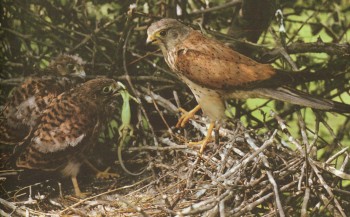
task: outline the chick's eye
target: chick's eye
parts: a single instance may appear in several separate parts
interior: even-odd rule
[[[67,67],[69,70],[73,70],[74,69],[74,65],[72,64],[68,64]]]
[[[159,34],[162,36],[165,36],[167,33],[167,31],[163,30],[162,31],[161,30]]]
[[[112,91],[112,87],[111,86],[107,86],[103,88],[102,91],[104,94],[107,94],[111,92]]]

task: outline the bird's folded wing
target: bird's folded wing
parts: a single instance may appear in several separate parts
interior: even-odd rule
[[[175,64],[177,71],[196,83],[213,89],[219,89],[228,90],[243,86],[250,83],[263,81],[275,75],[275,69],[269,65],[259,63],[233,50],[221,43],[211,39],[204,37],[199,33],[195,32],[178,46],[176,50],[177,56]]]
[[[52,153],[64,150],[71,147],[76,147],[81,145],[83,139],[88,135],[90,136],[91,132],[95,127],[90,125],[97,124],[96,117],[91,116],[89,112],[84,109],[87,109],[74,104],[74,102],[67,101],[63,103],[59,103],[60,106],[52,106],[55,102],[44,112],[41,122],[35,132],[31,144],[32,146],[39,151],[45,153]]]
[[[70,155],[74,155],[74,153],[83,151],[83,149],[93,133],[95,126],[90,127],[97,124],[96,118],[89,111],[90,109],[82,106],[74,100],[69,100],[65,98],[65,94],[61,94],[57,99],[50,103],[49,107],[44,112],[36,129],[32,133],[23,146],[20,150],[19,156],[16,161],[17,166],[26,168],[46,170],[55,170],[61,166],[66,162]]]

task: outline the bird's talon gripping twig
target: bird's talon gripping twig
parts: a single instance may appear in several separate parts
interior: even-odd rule
[[[176,128],[181,128],[179,127],[183,128],[190,119],[194,117],[195,113],[200,109],[201,109],[200,105],[197,105],[195,108],[190,111],[189,112],[182,108],[179,108],[179,110],[182,114],[182,115],[179,119],[176,125]]]
[[[200,141],[193,142],[189,142],[188,145],[189,146],[201,145],[201,147],[199,153],[200,154],[202,154],[205,149],[206,145],[210,142],[211,142],[212,139],[211,136],[210,137],[206,137],[206,138]]]
[[[190,142],[189,141],[188,146],[201,145],[201,147],[199,153],[200,154],[202,154],[204,151],[207,144],[212,141],[212,134],[211,136],[214,127],[215,125],[215,123],[213,122],[211,122],[208,129],[206,137],[203,140],[195,142]]]

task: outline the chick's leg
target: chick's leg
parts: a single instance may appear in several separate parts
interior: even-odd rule
[[[96,173],[96,178],[103,179],[111,178],[114,177],[118,177],[118,174],[114,173],[107,172],[111,169],[110,168],[109,166],[105,171],[101,171],[98,169],[92,164],[87,160],[86,161],[86,158],[84,162]]]
[[[79,187],[78,182],[76,176],[72,176],[71,178],[75,192],[75,195],[79,198],[85,198],[87,195],[87,193],[82,193]]]

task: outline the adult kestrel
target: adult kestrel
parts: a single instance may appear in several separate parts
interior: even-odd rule
[[[201,153],[210,139],[215,122],[219,122],[225,119],[225,107],[224,100],[232,98],[236,99],[255,98],[270,98],[317,109],[341,112],[350,112],[350,105],[348,105],[313,96],[306,93],[276,84],[276,78],[279,74],[271,65],[259,63],[231,49],[222,43],[214,39],[209,38],[174,19],[163,19],[151,24],[147,31],[148,36],[147,42],[159,45],[161,49],[167,64],[189,87],[193,93],[199,105],[189,112],[184,114],[180,119],[177,125],[183,127],[188,120],[201,108],[204,113],[210,118],[211,122],[206,138],[198,143],[202,144]]]
[[[38,120],[38,125],[33,129],[31,133],[16,149],[15,155],[16,159],[16,166],[21,168],[36,169],[46,171],[59,171],[65,176],[71,177],[76,194],[80,198],[86,196],[81,192],[76,178],[82,163],[86,160],[84,155],[92,146],[98,138],[99,133],[102,126],[106,122],[106,118],[112,115],[111,109],[115,107],[115,98],[119,95],[118,91],[123,87],[114,80],[106,78],[96,78],[61,94],[54,99],[43,112],[41,116]]]
[[[50,102],[61,93],[75,86],[77,83],[82,82],[85,77],[84,62],[79,56],[62,54],[55,58],[43,72],[41,72],[42,76],[29,77],[18,87],[13,91],[6,103],[2,112],[3,118],[0,129],[0,143],[11,144],[15,144],[22,140],[27,134],[29,129],[35,125],[38,118]]]

